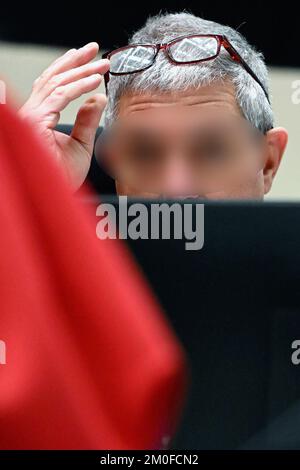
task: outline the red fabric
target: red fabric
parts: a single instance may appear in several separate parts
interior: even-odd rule
[[[34,133],[5,105],[1,105],[0,113],[0,339],[6,342],[6,364],[0,366],[0,449],[120,449],[161,448],[164,436],[172,435],[181,411],[185,387],[185,364],[184,355],[128,252],[119,241],[101,241],[96,238],[95,224],[70,192],[52,160]]]

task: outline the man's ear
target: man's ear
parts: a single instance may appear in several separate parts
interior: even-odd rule
[[[266,139],[267,149],[266,147],[267,157],[265,163],[263,175],[264,175],[264,194],[266,194],[270,191],[274,177],[275,177],[288,141],[288,133],[285,128],[280,127],[276,127],[268,131],[266,135]]]

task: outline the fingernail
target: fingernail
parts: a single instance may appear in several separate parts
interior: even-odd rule
[[[81,49],[88,49],[86,50],[91,49],[99,46],[98,45],[96,42],[95,42],[91,42],[87,44]]]
[[[92,81],[96,80],[100,80],[98,79],[102,80],[102,75],[100,74],[94,74],[92,75],[91,75],[87,78]]]
[[[102,66],[102,67],[106,65],[110,65],[110,63],[108,59],[100,59],[96,61],[93,63],[97,66]]]

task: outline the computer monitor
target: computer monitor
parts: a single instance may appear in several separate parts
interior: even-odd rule
[[[179,449],[300,448],[300,412],[297,413],[297,402],[300,398],[300,367],[297,363],[297,342],[300,338],[300,203],[214,202],[204,201],[204,246],[198,250],[186,250],[186,239],[129,239],[125,240],[150,283],[169,320],[187,353],[191,372],[191,386],[181,425],[171,447]],[[163,201],[167,206],[176,203],[183,207],[186,203],[194,207],[202,201],[195,200]],[[119,199],[115,197],[102,197],[102,203],[112,204],[119,211]],[[140,200],[148,209],[150,222],[151,206],[163,202]],[[128,199],[128,207],[138,201]]]

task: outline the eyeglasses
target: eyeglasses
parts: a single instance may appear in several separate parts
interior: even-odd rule
[[[238,186],[245,185],[255,180],[264,166],[265,150],[266,143],[264,134],[259,131],[244,118],[209,119],[209,115],[204,118],[202,124],[192,117],[193,126],[189,126],[178,135],[175,131],[170,134],[161,133],[159,125],[154,121],[151,125],[143,123],[136,117],[121,119],[110,128],[103,131],[96,142],[95,153],[97,161],[110,176],[136,190],[159,194],[164,194],[167,190],[170,179],[174,174],[174,168],[182,183],[183,179],[191,194],[208,194],[224,190],[229,191]]]
[[[241,56],[224,35],[212,34],[194,34],[176,38],[167,43],[157,44],[132,44],[103,54],[101,58],[106,58],[110,60],[110,69],[104,76],[106,91],[109,80],[109,74],[118,76],[140,72],[149,68],[153,65],[160,50],[164,50],[172,64],[177,65],[182,65],[195,64],[215,59],[220,53],[222,45],[229,54],[232,60],[241,64],[244,68],[261,87],[269,103],[270,103],[269,95],[263,84],[252,69]]]

